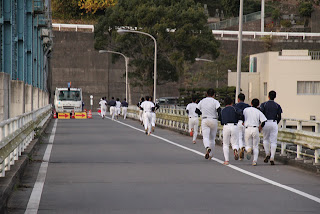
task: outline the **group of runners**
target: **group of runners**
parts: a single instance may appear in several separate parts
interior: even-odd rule
[[[108,101],[107,101],[106,97],[102,97],[100,100],[99,105],[100,105],[101,115],[102,119],[104,119],[106,115],[108,105],[110,107],[109,110],[112,120],[116,119],[114,118],[118,119],[121,113],[121,109],[122,111],[122,115],[124,119],[126,119],[127,113],[128,104],[125,98],[121,103],[119,98],[118,98],[115,100],[113,96],[112,99]]]
[[[196,143],[200,115],[202,116],[201,127],[203,138],[203,143],[206,150],[205,158],[210,160],[212,158],[215,145],[215,139],[218,127],[218,121],[220,121],[223,126],[223,151],[225,160],[223,164],[228,165],[229,163],[229,148],[231,144],[233,151],[235,160],[244,159],[245,152],[248,160],[250,160],[253,154],[253,160],[252,165],[256,167],[259,153],[259,143],[260,141],[259,132],[263,132],[263,144],[266,155],[264,162],[274,165],[274,159],[277,146],[278,124],[280,122],[282,110],[280,105],[275,102],[276,95],[276,91],[270,91],[268,96],[269,100],[259,105],[260,103],[258,99],[252,99],[251,106],[243,102],[246,96],[242,93],[238,95],[238,103],[234,104],[232,98],[226,97],[224,101],[225,105],[225,108],[221,109],[220,104],[215,98],[215,93],[214,89],[209,89],[207,92],[207,97],[203,99],[197,104],[197,100],[193,98],[192,102],[186,108],[189,118],[189,131],[191,136],[193,136],[193,143]]]
[[[141,123],[144,127],[146,135],[150,135],[152,130],[153,133],[155,131],[156,113],[155,113],[157,109],[159,109],[160,106],[156,103],[152,102],[152,97],[150,96],[146,96],[145,98],[143,97],[141,98],[139,103],[137,105],[139,109],[139,119]]]

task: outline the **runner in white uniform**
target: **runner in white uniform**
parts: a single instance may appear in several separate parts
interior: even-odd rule
[[[253,99],[252,102],[252,107],[245,108],[243,112],[244,117],[245,135],[245,139],[247,155],[247,159],[249,160],[251,159],[252,147],[253,149],[253,154],[254,156],[252,164],[253,166],[257,165],[257,163],[259,152],[259,140],[260,142],[259,131],[264,125],[267,120],[263,113],[258,109],[257,108],[259,105],[259,100],[257,99]]]
[[[145,133],[148,135],[150,135],[151,131],[152,113],[151,113],[154,107],[155,107],[153,103],[149,101],[148,102],[149,98],[150,97],[146,96],[146,101],[145,101],[141,104],[141,108],[143,111],[144,122]]]
[[[195,112],[201,115],[202,113],[202,119],[201,126],[203,138],[203,142],[204,146],[206,149],[205,159],[207,159],[211,160],[212,156],[213,156],[213,152],[215,145],[215,139],[217,131],[218,125],[218,116],[219,118],[221,111],[220,104],[215,98],[214,100],[215,93],[214,89],[210,88],[207,92],[207,97],[203,99],[199,102],[198,107]]]
[[[197,143],[196,142],[198,131],[199,121],[199,117],[197,113],[195,112],[198,106],[196,102],[197,99],[196,98],[192,98],[192,103],[189,103],[186,108],[186,111],[188,115],[189,119],[189,124],[188,122],[189,128],[189,132],[191,137],[193,137],[193,144]]]

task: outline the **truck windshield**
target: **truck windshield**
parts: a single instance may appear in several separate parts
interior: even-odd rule
[[[80,91],[76,91],[60,90],[58,96],[58,100],[63,101],[81,101],[81,98]]]

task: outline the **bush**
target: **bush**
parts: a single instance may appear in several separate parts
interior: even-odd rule
[[[289,28],[291,27],[291,23],[290,20],[281,20],[280,23],[282,27]]]

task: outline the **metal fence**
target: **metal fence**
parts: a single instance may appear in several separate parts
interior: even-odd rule
[[[74,24],[66,24],[52,23],[52,27],[54,28],[58,28],[59,32],[60,31],[63,29],[75,29],[75,31],[78,31],[80,29],[88,29],[92,31],[93,33],[94,31],[94,25],[90,25]]]
[[[309,56],[311,56],[311,59],[314,60],[320,60],[320,51],[309,51]]]
[[[224,29],[230,27],[234,26],[239,25],[239,17],[235,17],[237,18],[233,18],[226,20],[220,22],[214,23],[209,24],[209,29],[214,30]],[[251,21],[255,21],[261,19],[261,11],[259,11],[254,13],[248,14],[243,16],[243,23],[246,23]]]
[[[48,105],[32,112],[26,113],[20,116],[3,121],[0,124],[0,177],[4,177],[6,171],[10,170],[10,166],[14,165],[15,162],[30,143],[34,137],[36,128],[41,128],[45,123],[51,116],[51,112],[52,106]]]
[[[281,156],[290,156],[294,155],[297,160],[304,160],[308,161],[311,160],[315,164],[319,164],[320,146],[320,121],[290,119],[284,118],[280,126],[278,137],[278,146],[277,150],[279,151]],[[160,108],[157,112],[157,116],[156,123],[160,125],[181,131],[188,132],[188,117],[185,109]],[[133,105],[128,108],[128,117],[138,119],[139,109]],[[315,132],[307,131],[302,130],[303,124],[310,126],[310,125],[315,127]],[[222,132],[222,126],[218,126],[217,139],[222,140],[223,137]],[[289,129],[286,124],[289,120],[292,124],[294,122],[298,129]],[[200,127],[199,135],[202,135],[201,129]],[[262,140],[262,133],[260,137]],[[201,121],[199,124],[201,125]]]

